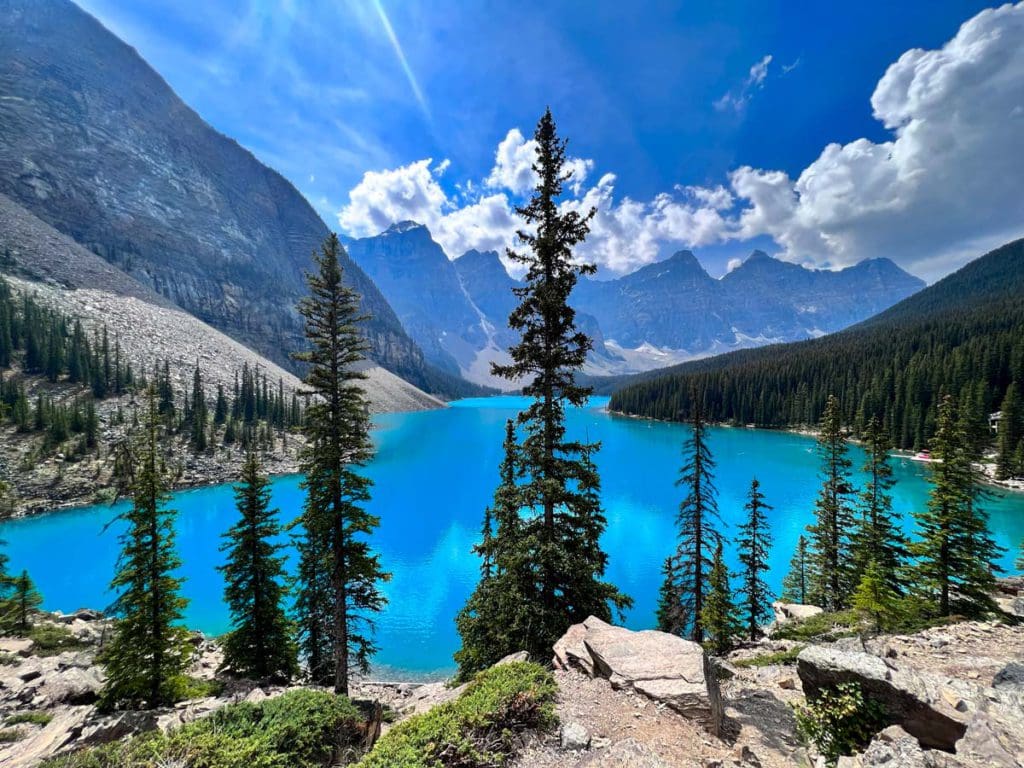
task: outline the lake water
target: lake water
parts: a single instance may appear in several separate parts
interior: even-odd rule
[[[450,672],[458,641],[453,619],[477,580],[479,563],[471,550],[496,481],[505,421],[526,403],[520,397],[462,400],[443,410],[376,417],[377,456],[367,471],[375,483],[371,508],[383,521],[373,541],[393,579],[384,587],[390,602],[378,621],[377,676],[421,679]],[[687,427],[612,416],[602,410],[608,399],[596,397],[590,407],[569,412],[569,433],[604,443],[597,459],[603,482],[602,495],[609,523],[603,543],[610,556],[608,577],[636,601],[625,622],[632,628],[652,627],[662,562],[674,545],[673,520],[682,491],[674,486]],[[773,510],[769,514],[775,540],[770,581],[778,589],[799,534],[810,521],[819,483],[814,440],[782,432],[716,428],[711,432],[721,516],[734,530],[752,477],[756,475]],[[45,597],[44,608],[69,611],[82,607],[104,607],[112,601],[108,587],[117,555],[118,523],[104,529],[122,507],[102,505],[1,523],[0,538],[6,540],[12,573],[27,568]],[[218,486],[176,493],[173,505],[178,511],[178,546],[183,559],[188,626],[219,635],[228,628],[221,592],[219,536],[236,518],[231,486]],[[995,493],[985,505],[996,540],[1008,550],[1000,563],[1010,570],[1024,534],[1024,494]],[[927,501],[926,466],[896,458],[895,508],[906,517]],[[297,477],[281,477],[273,482],[273,503],[289,521],[299,512],[303,497]],[[862,461],[860,450],[853,448],[855,463]]]

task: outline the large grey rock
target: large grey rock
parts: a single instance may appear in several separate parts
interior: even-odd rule
[[[48,708],[61,704],[78,705],[94,704],[98,699],[103,686],[103,681],[97,668],[68,667],[46,676],[45,681],[35,692],[32,702],[35,707]]]
[[[917,739],[909,734],[899,726],[890,726],[878,734],[865,751],[861,759],[862,765],[866,768],[874,768],[879,765],[888,768],[926,768],[927,764],[925,754]]]
[[[777,601],[772,604],[776,624],[784,624],[791,621],[806,619],[823,613],[823,609],[817,606],[794,603],[788,603]]]
[[[560,745],[563,750],[576,751],[580,751],[588,749],[591,744],[591,737],[587,729],[578,723],[572,722],[562,726],[560,734]]]
[[[592,668],[592,676],[608,679],[614,688],[632,690],[669,707],[686,717],[701,722],[711,733],[718,735],[721,731],[723,708],[718,682],[709,659],[700,645],[666,633],[650,630],[636,632],[614,626],[590,616],[582,625],[571,628],[556,646],[566,658],[579,658],[580,662],[571,662],[582,669]]]
[[[584,644],[584,639],[588,630],[587,622],[596,627],[599,620],[590,618],[580,624],[572,625],[560,639],[553,646],[554,657],[552,663],[555,668],[565,671],[575,669],[583,672],[589,676],[594,677],[594,667],[588,651]]]
[[[880,704],[888,723],[900,725],[926,748],[952,750],[965,733],[971,717],[971,703],[977,689],[959,680],[900,669],[876,656],[861,652],[846,651],[826,646],[810,646],[799,654],[798,671],[805,693],[812,698],[823,689],[847,682],[859,683],[866,697]]]
[[[1000,689],[1024,689],[1024,663],[1020,662],[1010,662],[994,676],[993,683],[993,688]]]

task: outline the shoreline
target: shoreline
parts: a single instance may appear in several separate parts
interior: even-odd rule
[[[974,463],[980,474],[980,484],[990,488],[995,488],[1013,494],[1024,495],[1024,479],[997,480],[994,476],[994,462],[986,461]],[[713,426],[725,429],[742,429],[757,431],[799,435],[805,437],[816,438],[819,430],[807,427],[762,427],[751,424],[737,425],[718,422],[708,422]],[[651,417],[611,410],[608,406],[597,409],[614,417],[668,424],[684,424],[687,422]],[[888,452],[891,458],[913,461],[914,451],[894,448]],[[861,441],[851,438],[849,442],[859,445]]]

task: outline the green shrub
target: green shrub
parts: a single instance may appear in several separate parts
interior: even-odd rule
[[[53,624],[40,624],[32,627],[29,631],[28,638],[33,641],[32,652],[38,656],[54,656],[66,651],[78,650],[88,647],[88,643],[77,638],[64,626]]]
[[[876,702],[865,698],[859,684],[851,682],[838,684],[834,688],[822,690],[817,697],[795,707],[794,711],[799,733],[814,744],[830,765],[834,765],[840,756],[853,754],[866,746],[872,738],[886,723],[882,707]]]
[[[744,659],[740,659],[733,662],[734,666],[746,668],[753,667],[759,667],[777,665],[787,665],[795,663],[800,652],[803,650],[803,646],[796,646],[791,649],[769,653],[762,654]]]
[[[855,635],[862,624],[862,617],[854,611],[843,611],[831,613],[823,613],[803,619],[793,620],[779,626],[772,634],[772,639],[781,639],[803,641],[807,641],[819,639],[836,639]]]
[[[21,659],[18,655],[5,652],[0,652],[0,665],[7,666],[13,666],[20,663]]]
[[[517,662],[497,666],[479,673],[458,698],[400,723],[379,740],[371,752],[357,764],[357,768],[482,768],[501,765],[515,751],[518,735],[529,729],[549,729],[555,725],[554,700],[557,686],[551,674],[537,664]]]
[[[354,751],[361,738],[365,717],[348,699],[318,690],[297,689],[258,704],[240,703],[227,706],[202,719],[166,734],[154,733],[52,759],[43,764],[44,768],[158,768],[165,765],[179,764],[191,768],[317,768],[328,765],[344,765],[354,758]]]
[[[52,715],[48,713],[39,711],[30,711],[15,714],[6,718],[5,725],[9,726],[27,723],[44,726],[48,724],[52,719]]]
[[[0,743],[12,743],[18,741],[23,737],[23,733],[18,729],[4,729],[0,731]]]

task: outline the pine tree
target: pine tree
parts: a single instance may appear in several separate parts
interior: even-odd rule
[[[459,679],[468,679],[475,672],[490,666],[505,655],[505,649],[515,642],[514,631],[523,624],[524,605],[515,596],[533,591],[533,575],[526,560],[522,555],[522,537],[524,529],[519,512],[522,504],[516,482],[518,448],[513,420],[506,422],[503,456],[499,469],[500,482],[495,491],[492,505],[485,510],[481,542],[473,549],[481,558],[481,579],[466,604],[456,616],[456,624],[463,646],[454,654],[460,670]]]
[[[707,647],[714,654],[721,655],[727,652],[734,646],[736,639],[743,635],[743,627],[736,607],[732,601],[728,570],[724,562],[722,541],[720,537],[716,544],[711,566],[708,576],[708,591],[702,606],[701,621],[707,635]]]
[[[206,429],[208,418],[205,390],[198,361],[194,371],[190,409],[190,442],[193,449],[197,453],[205,450],[207,437]]]
[[[365,319],[360,313],[358,293],[343,283],[338,237],[332,233],[314,256],[317,270],[307,277],[311,295],[300,302],[299,311],[303,317],[310,350],[295,357],[309,365],[305,383],[316,396],[306,411],[305,433],[308,441],[300,457],[307,497],[300,520],[303,538],[300,547],[298,614],[301,637],[314,682],[332,682],[336,693],[348,695],[350,669],[366,670],[374,650],[372,614],[380,611],[386,601],[378,585],[388,578],[367,540],[380,522],[364,508],[370,497],[371,481],[358,471],[372,458],[368,407],[360,384],[367,376],[358,368],[369,345],[359,327]]]
[[[284,545],[275,542],[281,533],[276,510],[269,507],[270,494],[268,477],[263,473],[257,454],[251,450],[246,457],[235,494],[239,520],[226,532],[221,550],[228,552],[226,562],[220,569],[225,579],[225,601],[231,614],[232,628],[224,642],[224,663],[234,674],[259,680],[268,679],[287,681],[297,674],[297,648],[291,636],[292,627],[285,614],[284,557],[279,554]]]
[[[127,527],[120,539],[122,549],[111,588],[118,595],[112,611],[120,618],[101,657],[108,676],[102,699],[108,707],[123,702],[133,706],[159,707],[172,703],[181,692],[182,676],[190,657],[187,630],[180,624],[187,601],[180,593],[182,579],[173,574],[182,564],[175,550],[174,522],[177,512],[166,507],[168,492],[158,437],[160,422],[155,392],[150,389],[143,433],[136,444],[132,483],[133,506],[121,516]]]
[[[1024,414],[1015,383],[1011,383],[1007,389],[1001,405],[1001,416],[998,425],[997,444],[996,479],[1004,480],[1015,476],[1019,473],[1024,473],[1024,467],[1020,466],[1016,454],[1021,441],[1024,437]]]
[[[739,537],[737,541],[741,571],[742,585],[739,591],[744,598],[741,604],[746,622],[749,639],[756,640],[760,633],[760,626],[771,617],[771,591],[764,577],[769,570],[768,557],[773,542],[765,512],[773,508],[765,503],[758,480],[754,477],[748,495],[746,520],[739,528]]]
[[[899,594],[904,590],[902,573],[907,554],[907,543],[893,516],[891,490],[895,484],[892,469],[888,461],[889,441],[876,417],[872,416],[864,428],[863,439],[866,458],[862,471],[867,475],[867,483],[859,498],[859,516],[852,542],[854,578],[858,584],[865,572],[869,563],[873,561],[889,589]]]
[[[827,400],[818,438],[818,450],[823,468],[823,484],[815,505],[816,522],[810,528],[812,554],[811,591],[813,601],[827,610],[834,611],[845,607],[852,589],[851,578],[850,535],[853,529],[853,516],[848,499],[851,492],[849,477],[850,461],[847,457],[848,446],[842,427],[842,414],[838,399],[830,395]]]
[[[17,632],[26,633],[31,629],[33,615],[42,603],[43,599],[25,569],[20,576],[16,577],[13,581],[10,597],[3,601],[4,613],[3,627],[10,627]]]
[[[217,394],[214,413],[214,424],[219,426],[225,422],[228,414],[228,406],[224,391],[223,384],[218,384],[217,389]]]
[[[978,507],[979,489],[968,440],[957,414],[956,404],[950,395],[945,395],[940,403],[936,431],[932,443],[931,481],[933,486],[926,510],[915,512],[919,537],[910,548],[915,560],[912,577],[916,588],[927,597],[936,600],[938,616],[950,616],[954,609],[966,615],[975,615],[994,608],[990,595],[994,587],[997,567],[993,562],[1000,550],[989,533],[986,514]]]
[[[8,574],[9,557],[5,552],[0,549],[0,606],[10,606],[16,580]],[[0,539],[0,548],[5,547],[8,543]],[[8,608],[3,614],[8,614],[12,612]],[[9,626],[3,626],[2,629],[6,630]]]
[[[886,569],[874,560],[867,563],[852,597],[852,608],[870,620],[875,633],[888,628],[898,611],[899,596],[889,583]]]
[[[809,604],[811,561],[806,538],[802,534],[798,539],[797,545],[790,563],[790,569],[783,580],[783,590],[781,596],[783,601],[804,605]]]
[[[713,473],[715,464],[707,443],[707,426],[704,421],[701,399],[694,393],[691,399],[693,404],[691,434],[684,444],[684,462],[677,485],[687,489],[687,495],[681,503],[677,515],[677,546],[669,564],[673,567],[666,575],[660,594],[667,603],[659,607],[659,614],[669,621],[658,627],[663,631],[688,636],[694,641],[700,643],[704,641],[703,611],[705,599],[709,590],[708,575],[712,565],[713,552],[721,540],[721,529],[725,526],[718,512]]]
[[[569,625],[592,615],[611,620],[612,607],[624,608],[630,601],[603,578],[607,559],[597,542],[606,524],[595,492],[599,484],[590,454],[598,448],[566,437],[565,408],[584,405],[591,391],[577,384],[576,377],[591,347],[591,340],[576,328],[574,311],[568,300],[579,276],[595,272],[595,266],[576,262],[572,249],[586,238],[593,211],[584,215],[560,208],[558,202],[567,179],[565,156],[566,142],[559,139],[550,110],[539,121],[535,134],[537,183],[531,201],[516,210],[529,227],[517,233],[525,252],[508,251],[509,259],[527,268],[523,285],[514,289],[519,302],[509,317],[509,327],[520,334],[520,341],[510,349],[511,364],[492,366],[494,374],[514,382],[525,382],[522,392],[533,400],[517,417],[524,434],[517,450],[521,527],[511,548],[504,540],[500,524],[495,537],[497,551],[515,550],[507,555],[516,567],[507,575],[499,562],[493,580],[513,579],[524,592],[516,596],[519,605],[500,623],[508,629],[503,646],[484,650],[470,647],[476,638],[464,635],[462,658],[477,659],[525,650],[535,658],[546,658],[552,645]],[[490,613],[496,606],[484,606],[475,592],[466,609]],[[529,582],[517,583],[521,573],[533,571]],[[488,594],[501,591],[488,586]]]

